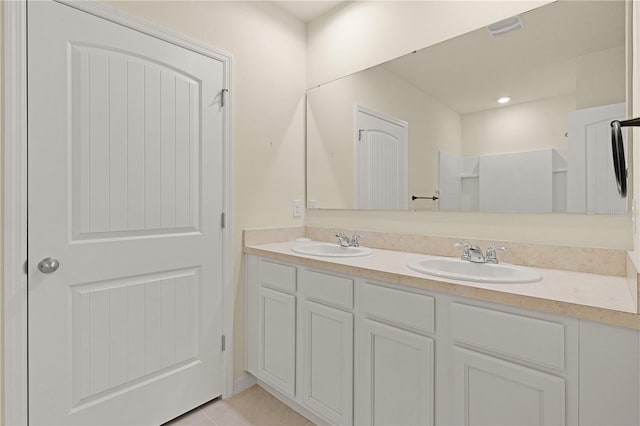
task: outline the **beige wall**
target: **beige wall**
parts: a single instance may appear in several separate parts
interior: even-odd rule
[[[626,95],[626,86],[619,83],[625,81],[625,47],[619,47],[594,53],[580,57],[576,62],[576,109],[582,109],[623,102]]]
[[[478,156],[483,155],[537,150],[541,149],[567,147],[566,133],[568,124],[568,113],[575,110],[575,95],[556,97],[462,115],[462,156]]]
[[[241,230],[245,228],[302,225],[302,219],[292,217],[292,199],[304,199],[304,165],[305,25],[268,2],[176,2],[152,1],[132,2],[114,1],[110,5],[163,27],[227,52],[233,55],[231,96],[233,100],[232,122],[233,158],[233,275],[235,289],[234,352],[236,377],[244,372],[244,266],[241,253],[242,247]]]
[[[327,15],[309,24],[307,35],[307,86],[312,87],[381,62],[527,10],[534,6],[532,2],[450,2],[434,1],[430,2],[355,2],[332,14]],[[463,238],[481,238],[582,246],[604,247],[629,249],[633,247],[630,216],[615,217],[578,215],[479,214],[432,212],[372,212],[307,210],[305,224],[313,226],[326,226],[336,228],[355,228],[455,236]]]
[[[408,186],[409,194],[433,194],[438,185],[438,151],[442,150],[460,156],[460,116],[453,110],[382,67],[375,67],[308,91],[307,136],[307,198],[317,200],[319,208],[355,208],[354,187],[354,106],[358,104],[401,120],[408,122],[409,136],[409,163]]]
[[[333,13],[328,14],[309,23],[307,33],[307,87],[313,87],[434,44],[551,2],[551,0],[530,1],[526,0],[512,1],[494,1],[490,0],[476,1],[429,0],[431,1],[385,1],[353,2]]]

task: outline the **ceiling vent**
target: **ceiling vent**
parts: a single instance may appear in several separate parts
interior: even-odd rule
[[[493,36],[498,36],[509,32],[518,30],[522,28],[523,26],[522,20],[520,16],[514,16],[495,23],[488,26],[487,27],[488,32]]]

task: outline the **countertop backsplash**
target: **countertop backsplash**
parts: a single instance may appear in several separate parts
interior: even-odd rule
[[[454,248],[454,242],[466,242],[480,246],[484,252],[489,244],[493,244],[507,247],[507,251],[502,251],[498,254],[500,261],[507,263],[528,266],[618,276],[627,276],[627,252],[624,250],[560,246],[508,241],[470,239],[450,237],[438,237],[421,235],[390,233],[375,231],[353,230],[346,230],[340,229],[344,233],[361,235],[360,244],[367,247],[451,257],[461,256],[460,248]],[[326,228],[305,227],[304,236],[317,241],[335,241],[335,230]],[[288,241],[286,239],[280,239],[266,242]]]

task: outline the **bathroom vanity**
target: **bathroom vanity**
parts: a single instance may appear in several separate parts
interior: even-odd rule
[[[480,284],[430,277],[408,269],[405,264],[416,254],[376,249],[368,257],[338,258],[300,255],[291,251],[291,243],[273,243],[245,246],[247,288],[246,369],[270,392],[315,422],[332,424],[425,425],[635,425],[640,424],[638,405],[638,317],[623,306],[630,298],[624,277],[542,269],[543,281],[527,284]],[[615,308],[583,305],[588,294],[599,294],[598,286],[606,286],[612,299],[602,302]]]

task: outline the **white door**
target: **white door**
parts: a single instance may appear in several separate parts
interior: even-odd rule
[[[379,112],[356,105],[355,150],[355,189],[356,209],[380,209],[407,210],[408,204],[408,123]]]
[[[329,420],[333,425],[346,425],[353,424],[352,408],[353,382],[353,314],[309,301],[304,301],[302,306],[303,328],[302,338],[303,344],[303,400],[306,405]]]
[[[565,424],[565,382],[562,378],[506,361],[454,346],[453,351],[453,385],[454,425],[478,426],[560,426]]]
[[[294,295],[287,294],[261,286],[259,290],[258,323],[259,332],[258,339],[258,377],[291,397],[295,397],[296,391],[295,385],[296,345],[295,335],[296,331],[296,299]]]
[[[435,387],[434,372],[434,339],[366,319],[361,322],[360,332],[361,364],[359,368],[359,402],[357,423],[371,425],[402,425],[413,426],[434,424]]]
[[[575,111],[569,114],[569,139],[567,185],[567,210],[571,213],[606,214],[625,214],[627,210],[627,200],[618,194],[613,168],[613,161],[611,145],[610,124],[612,120],[622,120],[625,115],[625,103],[620,103]],[[625,136],[625,152],[627,152]]]
[[[66,6],[48,1],[28,3],[29,237],[29,424],[91,425],[98,424],[159,424],[222,394],[221,339],[222,254],[220,216],[223,207],[222,150],[224,113],[219,101],[224,81],[223,63]],[[59,269],[52,273],[39,272],[38,261],[48,257],[59,259]]]

